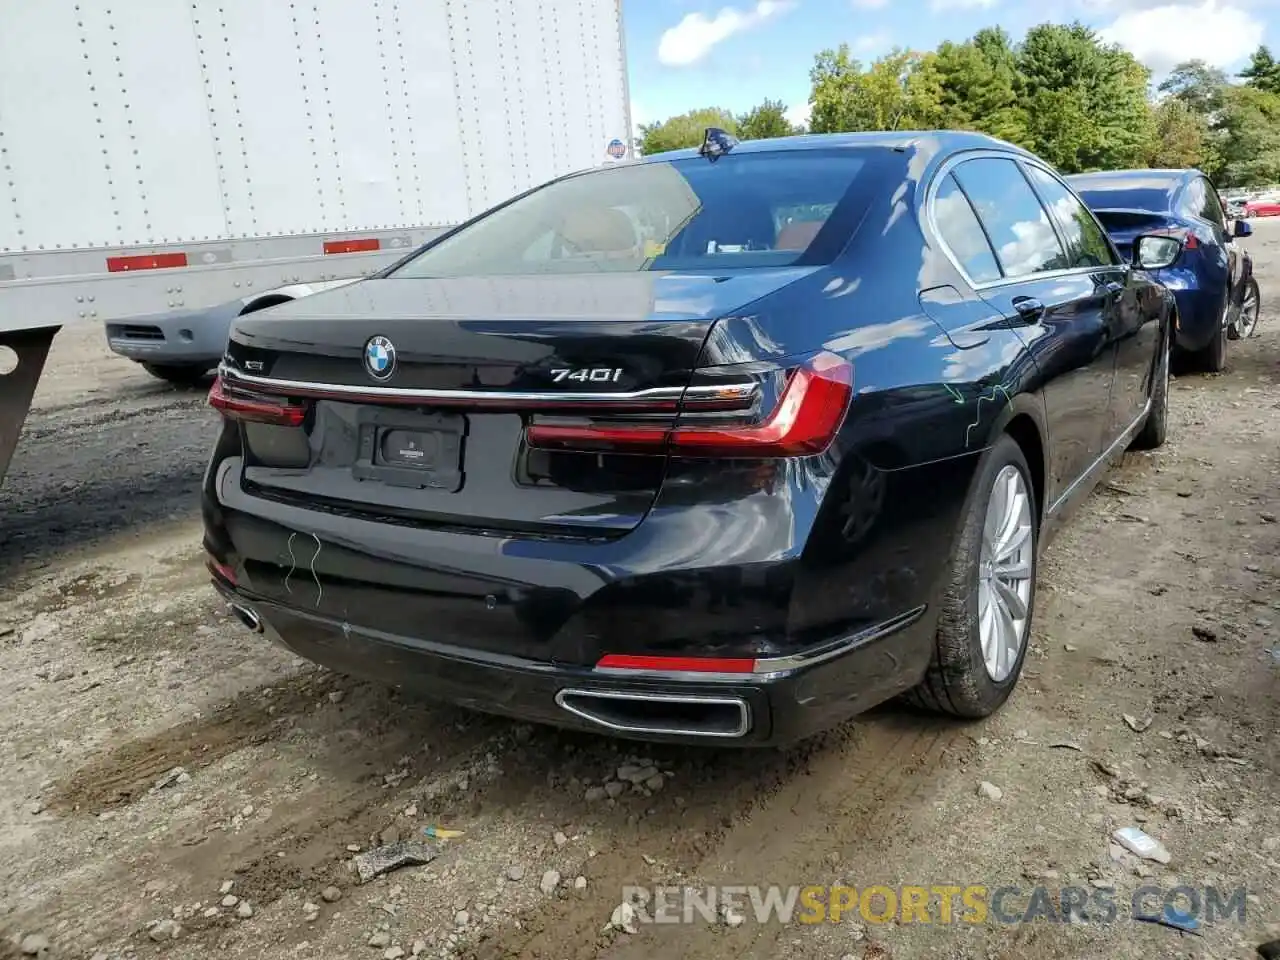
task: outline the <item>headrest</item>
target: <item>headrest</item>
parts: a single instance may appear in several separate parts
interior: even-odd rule
[[[587,207],[570,211],[565,215],[560,228],[561,236],[577,251],[588,253],[614,253],[634,250],[638,245],[638,238],[632,221],[624,212],[612,207]]]

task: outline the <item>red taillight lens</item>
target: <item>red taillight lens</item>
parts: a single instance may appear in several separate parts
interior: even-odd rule
[[[670,453],[687,456],[757,458],[805,456],[821,453],[830,445],[844,420],[853,392],[853,368],[849,360],[823,351],[792,371],[772,412],[756,423],[695,421],[689,418],[677,419],[676,424],[618,422],[575,424],[530,423],[526,437],[531,448],[629,453]]]
[[[208,395],[208,403],[229,419],[293,427],[300,426],[306,417],[306,407],[289,403],[287,399],[246,392],[230,386],[220,374],[215,380]]]

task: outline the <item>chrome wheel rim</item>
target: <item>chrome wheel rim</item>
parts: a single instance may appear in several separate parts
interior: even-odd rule
[[[1018,661],[1027,635],[1034,566],[1031,497],[1022,471],[1009,463],[998,472],[989,497],[983,530],[978,589],[979,633],[985,667],[992,680],[998,683],[1008,679]]]
[[[1241,306],[1239,315],[1238,326],[1239,335],[1242,339],[1247,337],[1252,333],[1257,322],[1259,310],[1259,299],[1255,288],[1251,285]]]

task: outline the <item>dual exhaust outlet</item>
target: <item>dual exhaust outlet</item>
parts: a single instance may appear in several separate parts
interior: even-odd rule
[[[562,689],[555,696],[555,704],[569,713],[607,731],[621,734],[696,737],[711,739],[734,739],[746,736],[751,730],[751,714],[748,704],[741,697],[632,692],[579,689]],[[233,603],[231,609],[237,619],[253,633],[264,634],[264,627],[260,617],[248,607]]]

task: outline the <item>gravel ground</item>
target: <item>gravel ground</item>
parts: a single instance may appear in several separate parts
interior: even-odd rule
[[[1259,336],[1232,346],[1228,373],[1182,376],[1173,383],[1170,444],[1156,454],[1131,454],[1046,553],[1032,647],[1022,684],[1000,715],[976,724],[951,723],[890,705],[792,751],[766,753],[636,747],[407,701],[387,690],[320,671],[250,636],[230,618],[204,581],[195,494],[213,424],[200,392],[178,392],[106,352],[96,328],[63,331],[3,493],[0,540],[0,958],[29,948],[49,957],[334,958],[724,958],[1250,958],[1254,944],[1280,936],[1280,750],[1280,313],[1267,301]],[[1123,910],[1115,924],[868,923],[854,915],[839,924],[722,922],[606,929],[627,884],[968,885],[1115,888]],[[1246,887],[1245,918],[1206,923],[1198,936],[1124,919],[1129,892],[1142,884]],[[433,859],[360,885],[351,865],[358,850],[420,836],[428,825],[463,832],[432,844]],[[1266,292],[1280,289],[1280,223],[1259,222],[1250,245]],[[1170,863],[1141,862],[1108,842],[1113,829],[1138,824],[1169,848]]]

